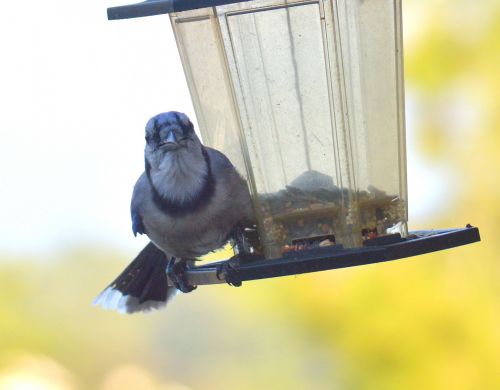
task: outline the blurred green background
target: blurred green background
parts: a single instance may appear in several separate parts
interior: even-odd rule
[[[405,0],[404,5],[405,41],[405,69],[410,136],[420,162],[448,171],[451,178],[443,176],[445,199],[433,214],[410,222],[410,229],[462,227],[468,222],[481,228],[481,243],[397,262],[270,280],[251,282],[238,289],[227,286],[200,287],[195,293],[178,296],[166,309],[146,315],[124,316],[90,306],[94,296],[124,268],[134,251],[84,243],[37,255],[5,254],[0,261],[0,389],[268,389],[500,389],[500,244],[495,238],[500,229],[500,1]],[[425,192],[426,183],[415,182],[410,165],[409,186],[413,195]]]

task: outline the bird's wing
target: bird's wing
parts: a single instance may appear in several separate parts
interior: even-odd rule
[[[214,170],[217,171],[220,169],[228,169],[235,170],[235,168],[229,159],[221,152],[215,149],[208,147],[204,147],[207,151],[211,164]]]
[[[231,195],[233,207],[237,209],[240,214],[240,221],[242,225],[252,225],[255,218],[250,195],[246,180],[243,177],[224,154],[217,150],[207,147],[206,147],[210,160],[214,175]]]
[[[132,224],[132,230],[135,237],[138,234],[145,234],[145,228],[142,220],[142,216],[138,213],[137,213],[132,210],[131,212]]]
[[[142,218],[141,211],[141,205],[146,196],[149,192],[149,184],[145,173],[143,173],[138,180],[134,187],[131,203],[131,208],[132,230],[135,237],[138,234],[144,234],[146,233]]]

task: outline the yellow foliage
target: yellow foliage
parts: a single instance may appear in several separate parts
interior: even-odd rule
[[[417,131],[422,155],[432,159],[439,158],[460,174],[460,192],[448,194],[454,205],[451,213],[438,215],[431,223],[437,227],[460,227],[469,222],[481,227],[482,243],[401,261],[289,278],[251,282],[238,289],[227,286],[200,287],[196,292],[176,298],[166,310],[146,316],[121,316],[89,306],[95,294],[126,265],[110,259],[132,257],[99,251],[63,253],[60,258],[46,263],[23,259],[0,263],[0,387],[18,380],[38,380],[51,388],[114,389],[128,383],[153,389],[333,389],[500,389],[500,334],[500,242],[498,238],[500,230],[500,3],[496,1],[409,1],[405,20],[418,25],[405,49],[407,93],[418,92],[429,109],[422,110]],[[481,115],[464,129],[452,119],[461,112],[444,115],[450,97],[458,93],[467,97],[465,107],[473,103]],[[15,365],[19,350],[36,360],[32,365]],[[229,247],[221,256],[231,255]],[[219,259],[220,253],[206,258]]]

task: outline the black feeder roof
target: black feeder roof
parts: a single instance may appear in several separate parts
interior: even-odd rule
[[[211,7],[242,2],[245,0],[149,0],[139,3],[108,8],[107,12],[108,20],[126,19],[158,15],[210,7]]]

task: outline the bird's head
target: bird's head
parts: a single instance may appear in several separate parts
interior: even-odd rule
[[[148,121],[145,131],[146,144],[145,149],[145,172],[151,183],[162,197],[177,200],[184,200],[191,197],[206,182],[210,169],[207,153],[195,132],[193,125],[187,116],[179,112],[172,111],[156,115]]]
[[[199,145],[200,142],[194,130],[194,126],[186,115],[180,112],[170,111],[171,112],[161,113],[151,118],[147,123],[145,131],[146,147],[146,154],[156,155],[156,157],[160,157],[166,154],[177,153]]]

